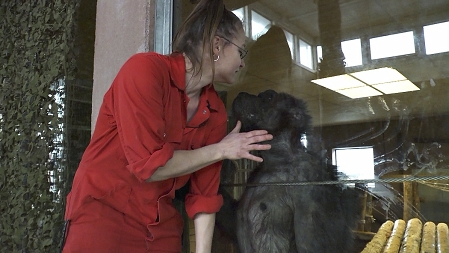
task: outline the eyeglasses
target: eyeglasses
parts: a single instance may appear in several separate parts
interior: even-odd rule
[[[239,49],[240,58],[242,59],[245,58],[248,52],[248,50],[246,50],[236,44],[230,40],[224,37],[219,37],[234,45]]]

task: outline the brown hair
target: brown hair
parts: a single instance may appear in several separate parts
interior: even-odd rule
[[[214,36],[224,37],[230,39],[234,38],[235,34],[239,29],[243,29],[242,21],[233,13],[225,8],[222,0],[201,0],[180,27],[173,40],[173,51],[183,53],[189,58],[193,66],[194,75],[200,73],[203,59],[202,55],[203,55],[206,49],[206,45],[209,45],[209,50],[211,63],[213,63],[213,43]],[[214,64],[212,64],[212,71],[215,72]]]

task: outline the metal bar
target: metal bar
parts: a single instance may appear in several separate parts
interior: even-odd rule
[[[344,180],[332,181],[310,182],[274,182],[251,184],[253,183],[229,184],[222,184],[222,186],[229,187],[244,187],[267,186],[297,186],[320,185],[345,184],[356,184],[379,183],[390,183],[413,182],[438,181],[449,180],[449,176],[417,177],[413,177],[397,178],[377,179],[357,180]]]
[[[154,51],[163,54],[167,54],[171,53],[171,47],[173,24],[173,0],[157,0],[156,3],[155,31],[154,40]]]

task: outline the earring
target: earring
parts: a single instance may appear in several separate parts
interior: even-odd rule
[[[217,55],[217,59],[214,59],[214,62],[217,62],[219,59],[220,58],[219,55]]]

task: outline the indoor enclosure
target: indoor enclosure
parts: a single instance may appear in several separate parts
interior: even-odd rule
[[[305,101],[312,116],[314,139],[309,141],[308,145],[317,145],[331,163],[348,176],[346,180],[362,190],[360,219],[354,229],[356,241],[354,252],[360,252],[384,223],[388,221],[419,219],[423,225],[427,222],[447,224],[449,207],[448,129],[449,125],[447,96],[449,89],[449,2],[444,0],[429,1],[419,0],[388,1],[384,0],[308,0],[248,1],[224,1],[244,22],[246,31],[248,55],[236,85],[231,87],[217,84],[229,111],[235,97],[242,91],[257,95],[261,92],[270,89],[292,95]],[[235,198],[239,198],[245,189],[245,181],[255,165],[246,161],[228,164],[223,169],[223,187]],[[292,182],[291,191],[306,184]],[[189,5],[184,1],[180,8],[184,14]]]

